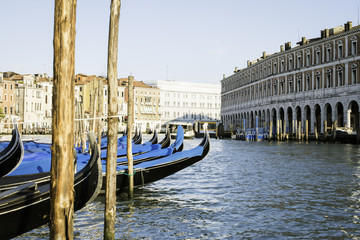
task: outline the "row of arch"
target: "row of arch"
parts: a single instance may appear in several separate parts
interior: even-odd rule
[[[359,103],[353,100],[346,104],[339,102],[332,105],[328,103],[321,105],[317,103],[311,106],[309,105],[292,107],[290,106],[281,106],[256,110],[244,111],[232,114],[229,114],[222,116],[222,122],[229,127],[231,126],[244,129],[260,128],[269,129],[271,121],[272,122],[272,126],[276,128],[277,124],[281,124],[281,129],[283,129],[288,133],[294,133],[296,131],[296,126],[302,126],[302,129],[305,129],[305,123],[308,122],[308,129],[309,133],[315,133],[315,128],[318,133],[324,133],[329,130],[336,121],[336,126],[351,129],[354,131],[359,131]]]

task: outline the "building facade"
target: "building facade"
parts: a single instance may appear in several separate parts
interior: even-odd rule
[[[93,76],[89,76],[82,74],[77,74],[75,77],[75,99],[77,103],[81,103],[85,115],[84,118],[90,118],[94,111],[98,111],[98,96],[102,96],[103,99],[102,104],[103,111],[102,116],[108,116],[108,87],[107,80],[102,77]],[[118,83],[117,91],[118,105],[118,111],[117,115],[119,118],[119,131],[123,131],[125,127],[124,119],[127,114],[127,105],[124,99],[125,93],[125,89],[126,85],[119,78]],[[85,127],[88,131],[90,128],[90,124],[94,122],[89,120],[85,120]],[[107,130],[107,121],[104,121],[103,130]],[[96,100],[92,99],[97,93]],[[98,113],[95,113],[96,117],[100,117]],[[100,82],[102,82],[102,87],[100,90]],[[97,91],[102,91],[102,94],[101,94]]]
[[[246,129],[260,127],[269,129],[270,123],[274,128],[278,125],[284,132],[293,133],[300,128],[302,132],[308,127],[310,133],[326,133],[334,124],[338,127],[355,131],[359,129],[360,77],[360,26],[352,27],[352,22],[348,22],[343,26],[322,30],[319,38],[309,39],[303,38],[293,49],[290,42],[280,47],[280,51],[268,56],[264,51],[263,56],[252,62],[248,61],[247,67],[243,69],[235,69],[234,74],[221,80],[221,119],[226,130],[237,127]]]
[[[3,79],[2,82],[3,87],[2,96],[2,106],[4,117],[2,120],[2,123],[5,123],[1,125],[1,131],[4,132],[10,133],[11,132],[13,127],[11,123],[14,121],[15,113],[15,82],[9,79]]]
[[[52,87],[53,83],[50,77],[37,74],[36,75],[30,74],[25,75],[16,75],[12,76],[10,80],[14,82],[16,87],[15,94],[15,109],[14,114],[19,117],[19,122],[23,122],[22,127],[27,134],[27,132],[42,131],[51,129],[52,119]]]
[[[158,80],[159,81],[148,81],[145,83],[160,89],[160,107],[161,123],[166,124],[172,121],[184,121],[193,122],[197,120],[220,120],[220,113],[221,99],[220,97],[221,89],[219,84],[192,83],[188,82],[182,82]]]
[[[134,80],[134,101],[133,105],[134,113],[134,123],[137,128],[144,132],[147,131],[152,131],[155,129],[160,132],[161,123],[160,104],[160,90],[141,81]],[[120,78],[120,85],[126,87],[125,89],[124,102],[128,105],[128,78]]]

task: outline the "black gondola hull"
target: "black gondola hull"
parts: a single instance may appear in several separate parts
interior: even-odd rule
[[[0,199],[0,239],[7,239],[12,238],[41,226],[49,222],[50,208],[50,176],[48,172],[43,174],[35,174],[26,180],[26,182],[31,182],[31,178],[36,184],[37,188],[27,190],[6,198]],[[78,210],[96,198],[100,191],[102,184],[102,173],[101,164],[98,151],[93,149],[93,154],[89,163],[80,171],[74,176],[74,188],[75,192],[74,205],[74,211]],[[24,182],[25,178],[18,178]],[[42,178],[35,178],[36,175]],[[13,187],[17,184],[13,182]],[[19,189],[22,185],[17,185]],[[2,192],[3,194],[8,192]]]
[[[1,152],[0,153],[0,177],[4,176],[8,174],[14,170],[21,162],[23,158],[24,152],[23,147],[18,129],[15,125],[15,127],[12,133],[12,138],[7,147]]]

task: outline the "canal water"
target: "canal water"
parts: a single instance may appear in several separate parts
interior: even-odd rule
[[[232,140],[221,140],[211,139],[211,150],[206,158],[192,166],[157,182],[136,189],[132,200],[120,195],[117,201],[116,239],[360,239],[360,145],[352,145],[326,143],[268,142],[248,142]],[[74,239],[103,239],[104,197],[98,197],[95,201],[75,214]],[[49,239],[48,227],[44,226],[31,232],[24,234],[16,239]],[[185,150],[199,145],[200,139],[185,140]]]

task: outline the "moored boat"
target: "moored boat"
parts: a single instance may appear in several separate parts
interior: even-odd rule
[[[202,141],[198,146],[192,149],[184,151],[177,152],[170,155],[153,160],[140,163],[134,165],[134,187],[138,187],[164,178],[177,172],[205,158],[210,150],[210,138],[207,130]],[[127,166],[122,165],[118,166],[117,173],[117,188],[119,192],[124,191],[128,186],[128,176]]]
[[[12,187],[9,189],[0,193],[0,224],[1,228],[0,235],[0,239],[9,239],[36,228],[44,224],[48,223],[50,212],[50,174],[44,175],[44,173],[33,178],[29,178],[25,182],[21,175],[9,177],[0,178],[0,188],[11,182]],[[75,174],[74,179],[74,188],[75,192],[74,207],[75,211],[80,209],[93,200],[98,194],[102,185],[101,164],[99,158],[99,154],[96,142],[94,136],[90,137],[92,152],[90,160],[80,171]]]
[[[23,158],[24,152],[23,147],[18,129],[16,125],[12,132],[12,136],[11,141],[7,145],[0,153],[0,177],[4,176],[12,172],[21,162]]]
[[[195,137],[198,138],[203,138],[205,130],[204,127],[205,124],[207,124],[207,130],[209,134],[210,138],[216,138],[217,136],[217,128],[220,121],[212,120],[196,120],[194,124]]]
[[[187,122],[176,121],[172,122],[169,122],[167,128],[171,129],[170,130],[172,140],[176,138],[176,134],[177,128],[178,126],[182,126],[184,130],[184,138],[187,139],[192,139],[195,137],[195,133],[193,127],[193,123],[191,122]]]
[[[170,146],[170,138],[171,137],[166,134],[164,138],[160,143],[154,144],[157,140],[157,135],[156,131],[155,131],[152,138],[147,142],[142,144],[135,144],[133,143],[132,147],[132,151],[133,155],[136,155],[151,151],[160,149],[166,147]],[[117,156],[118,158],[123,157],[127,155],[127,151],[126,144],[122,144],[124,145],[118,145],[117,150]],[[107,155],[107,148],[102,148],[101,151],[100,155],[101,159],[106,159]],[[141,133],[138,134],[141,135]]]
[[[179,126],[179,128],[177,132],[177,138],[171,146],[151,151],[137,155],[133,156],[133,164],[138,164],[144,162],[153,160],[168,156],[176,152],[179,152],[183,150],[183,146],[184,134],[183,130],[181,126]],[[102,159],[103,169],[103,185],[101,193],[105,193],[105,192],[106,184],[105,186],[106,178],[106,161]],[[117,182],[118,190],[120,190],[121,183],[123,176],[123,171],[117,171]],[[127,157],[122,157],[117,159],[117,164],[118,166],[122,165],[123,166],[128,164],[128,160]],[[83,162],[80,158],[77,164],[86,164],[86,160],[84,161]],[[169,142],[170,140],[169,135],[168,135],[163,139],[165,139],[169,138]],[[120,169],[117,170],[121,170],[121,167]]]

